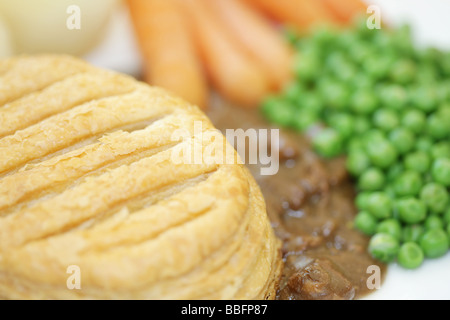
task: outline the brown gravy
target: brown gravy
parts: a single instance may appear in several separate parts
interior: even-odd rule
[[[277,298],[281,300],[332,299],[357,299],[371,292],[366,283],[371,274],[366,269],[371,265],[378,265],[384,275],[386,268],[383,264],[371,258],[367,252],[368,238],[353,228],[352,223],[356,210],[354,203],[355,192],[351,180],[347,174],[343,158],[324,161],[312,151],[307,138],[297,133],[286,130],[280,130],[280,162],[278,174],[269,176],[261,176],[259,164],[247,165],[260,186],[266,201],[268,215],[276,234],[283,242],[282,252],[284,263],[284,267]],[[258,110],[235,107],[228,104],[216,97],[207,113],[214,125],[223,132],[227,129],[270,128],[269,124],[261,117]]]

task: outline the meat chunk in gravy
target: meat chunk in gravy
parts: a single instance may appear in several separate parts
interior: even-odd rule
[[[355,288],[352,284],[332,261],[326,258],[313,259],[305,266],[293,272],[286,280],[285,287],[279,294],[279,298],[285,300],[312,300],[327,299],[331,300],[340,299],[345,299],[347,300],[355,298]],[[289,263],[289,265],[295,265],[295,263]]]

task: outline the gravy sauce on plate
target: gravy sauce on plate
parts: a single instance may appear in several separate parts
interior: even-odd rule
[[[313,152],[307,137],[295,132],[279,129],[279,171],[274,175],[261,175],[261,164],[247,164],[258,183],[266,200],[267,211],[276,235],[283,241],[282,252],[284,267],[277,298],[283,300],[328,299],[357,299],[370,293],[372,289],[366,284],[373,273],[369,266],[379,266],[383,279],[387,267],[370,256],[367,251],[369,238],[353,228],[352,223],[357,211],[354,205],[355,190],[352,182],[345,169],[345,159],[341,157],[331,160],[324,160]],[[224,133],[226,129],[252,129],[274,128],[264,120],[257,109],[245,109],[233,106],[215,97],[207,114],[215,126]]]

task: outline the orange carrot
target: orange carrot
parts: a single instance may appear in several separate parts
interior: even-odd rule
[[[219,21],[217,15],[210,8],[207,2],[211,0],[178,0],[184,7],[187,15],[190,19],[191,26],[208,73],[214,85],[221,94],[228,99],[241,105],[250,107],[257,106],[269,91],[269,82],[267,74],[264,71],[251,57],[246,54],[235,40],[230,37],[229,33]]]
[[[271,80],[274,89],[280,89],[291,80],[292,60],[292,50],[282,36],[266,18],[245,3],[238,0],[209,0],[208,2],[211,8],[225,25],[229,32],[231,37],[234,37],[239,43],[241,47],[245,48],[249,55],[265,69]]]
[[[365,14],[367,10],[367,5],[363,1],[359,0],[321,0],[330,11],[342,22],[346,24],[350,23],[359,15]]]
[[[144,80],[155,86],[162,86],[203,109],[207,107],[208,94],[209,92],[205,75],[203,70],[192,39],[178,3],[174,0],[127,0],[129,10],[144,63]]]
[[[310,28],[320,24],[332,24],[338,22],[334,16],[320,1],[314,0],[244,0],[263,11],[277,20],[287,25],[300,31],[308,31]]]

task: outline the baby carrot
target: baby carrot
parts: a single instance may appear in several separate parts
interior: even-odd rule
[[[144,63],[144,80],[153,85],[165,88],[203,109],[207,107],[208,94],[209,92],[205,75],[202,69],[200,59],[197,55],[195,47],[178,3],[174,0],[127,0],[129,10]]]
[[[208,3],[212,9],[225,25],[230,32],[230,36],[235,38],[244,49],[264,68],[269,76],[275,90],[282,88],[287,83],[291,80],[292,60],[292,50],[282,36],[266,18],[242,1],[236,0],[210,0]]]
[[[294,28],[304,32],[313,27],[320,24],[329,24],[336,23],[336,19],[332,13],[319,1],[315,0],[245,0],[274,18],[279,21],[282,22],[292,28]]]
[[[179,0],[184,6],[187,15],[190,19],[191,26],[197,42],[198,47],[212,82],[219,92],[227,99],[243,106],[256,107],[268,93],[270,84],[266,73],[254,60],[243,51],[241,46],[232,38],[222,24],[218,20],[217,15],[210,8],[207,2],[211,0]]]
[[[328,7],[331,12],[342,22],[346,24],[350,23],[359,15],[365,14],[367,9],[367,5],[363,1],[359,0],[322,0],[326,7]]]

